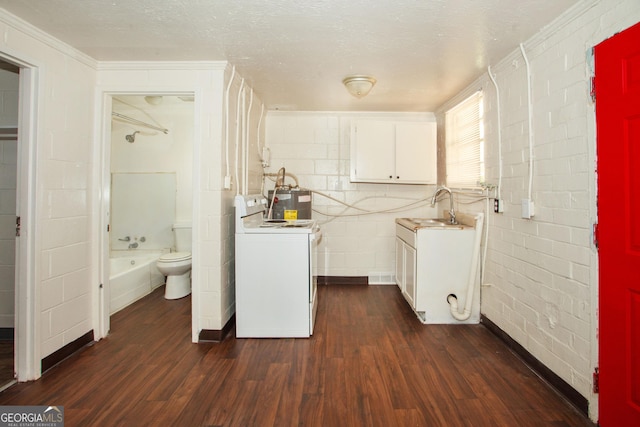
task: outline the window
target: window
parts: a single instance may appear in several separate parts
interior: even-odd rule
[[[483,111],[482,92],[477,92],[445,113],[445,127],[446,135],[445,139],[446,155],[446,178],[447,186],[457,188],[473,188],[478,187],[485,181]]]

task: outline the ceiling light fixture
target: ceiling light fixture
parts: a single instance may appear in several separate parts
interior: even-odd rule
[[[376,79],[370,76],[362,75],[351,75],[353,76],[348,76],[343,79],[343,83],[351,95],[359,99],[367,95],[373,87],[377,81]]]
[[[151,95],[153,96],[145,96],[144,98],[147,103],[151,105],[160,105],[163,101],[163,97],[161,96]]]

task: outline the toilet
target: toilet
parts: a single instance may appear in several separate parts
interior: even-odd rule
[[[191,269],[192,265],[191,244],[191,224],[173,224],[173,229],[176,251],[164,254],[157,260],[157,267],[160,272],[167,277],[165,291],[165,299],[177,299],[185,297],[191,293]]]

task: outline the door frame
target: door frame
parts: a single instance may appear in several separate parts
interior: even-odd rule
[[[102,106],[102,112],[100,124],[96,129],[99,134],[96,140],[102,142],[96,152],[97,160],[93,163],[100,166],[97,169],[99,175],[96,180],[98,184],[99,212],[97,219],[98,229],[93,231],[97,233],[97,239],[92,239],[97,242],[98,266],[98,288],[94,295],[94,339],[98,340],[107,336],[110,329],[110,294],[109,277],[110,273],[109,266],[109,234],[108,227],[110,223],[110,166],[112,97],[118,93],[103,92],[99,101]]]
[[[16,200],[16,215],[21,218],[21,234],[16,240],[15,291],[14,314],[15,339],[14,350],[14,370],[17,380],[21,382],[39,378],[41,374],[40,353],[40,322],[38,322],[39,296],[36,284],[39,273],[38,263],[36,259],[36,249],[39,244],[37,222],[37,199],[36,186],[38,179],[37,157],[38,103],[41,88],[39,67],[0,51],[0,58],[19,67],[19,91],[17,173]]]
[[[100,145],[95,151],[94,164],[98,165],[96,178],[98,194],[98,206],[96,235],[98,263],[98,277],[99,283],[98,290],[94,294],[94,332],[96,340],[104,338],[110,333],[110,286],[109,281],[110,271],[109,267],[110,241],[108,228],[110,224],[111,204],[111,130],[113,103],[112,98],[120,95],[125,96],[194,96],[197,101],[200,97],[198,90],[170,90],[153,88],[134,90],[121,90],[113,88],[106,88],[98,90],[97,99],[99,124],[96,128],[96,141],[100,141]],[[196,163],[199,157],[199,148],[197,135],[199,126],[197,119],[200,109],[196,101],[193,112],[194,119],[193,164],[193,180],[194,184],[200,181],[199,168]],[[194,311],[199,301],[197,292],[192,287],[192,317],[191,321],[193,330],[197,318]],[[196,204],[199,196],[194,186],[192,223],[194,225],[197,213]]]

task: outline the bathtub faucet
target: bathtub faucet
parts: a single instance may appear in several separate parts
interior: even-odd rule
[[[128,247],[130,249],[134,249],[138,247],[138,243],[136,242],[129,244]]]
[[[121,241],[128,242],[131,240],[130,236],[126,236],[125,238],[120,238],[117,240]]]

